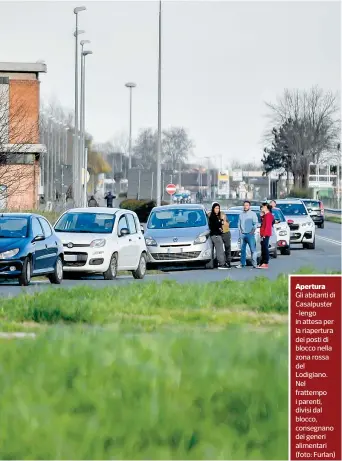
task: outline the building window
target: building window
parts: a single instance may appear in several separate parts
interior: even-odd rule
[[[30,154],[10,153],[0,153],[0,164],[5,164],[10,165],[8,164],[16,165],[20,164],[29,165],[33,165],[35,162],[35,154]]]

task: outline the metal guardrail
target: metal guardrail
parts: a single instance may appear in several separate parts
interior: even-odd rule
[[[341,210],[329,208],[326,208],[324,209],[326,213],[331,214],[341,214],[342,210],[340,209]]]

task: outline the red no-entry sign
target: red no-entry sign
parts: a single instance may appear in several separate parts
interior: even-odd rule
[[[166,192],[170,195],[174,195],[176,191],[176,186],[173,184],[168,184],[166,187]]]

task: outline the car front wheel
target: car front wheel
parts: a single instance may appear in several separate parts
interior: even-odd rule
[[[48,280],[49,278],[50,283],[55,284],[61,284],[61,283],[63,279],[63,263],[61,257],[58,257],[56,262],[55,264],[54,271],[53,273],[48,275]]]
[[[140,258],[138,267],[136,270],[132,271],[132,274],[135,279],[142,279],[144,278],[146,274],[147,266],[146,255],[143,253],[142,253]]]
[[[118,263],[117,254],[113,254],[110,261],[108,269],[104,272],[104,279],[107,280],[114,280],[117,276],[117,269]]]
[[[22,272],[19,278],[19,285],[22,286],[27,286],[30,284],[32,275],[32,266],[31,259],[28,257],[24,260]]]

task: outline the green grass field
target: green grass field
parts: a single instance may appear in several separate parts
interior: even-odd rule
[[[342,219],[341,215],[329,215],[325,217],[325,220],[330,222],[339,223],[337,224],[342,224]]]
[[[224,333],[206,332],[126,335],[94,329],[86,332],[77,328],[54,328],[34,340],[2,341],[0,351],[1,372],[0,377],[0,459],[254,459],[287,459],[287,346],[286,331],[250,333],[234,328]]]
[[[51,289],[31,295],[22,295],[14,299],[0,299],[0,331],[34,331],[36,339],[0,339],[0,428],[0,459],[221,459],[270,460],[287,459],[288,429],[288,372],[287,315],[288,311],[287,276],[283,275],[274,281],[261,277],[247,283],[230,281],[202,284],[180,284],[170,281],[113,286],[103,289],[94,289],[83,286],[70,289]],[[314,273],[310,268],[304,268],[300,273]]]

